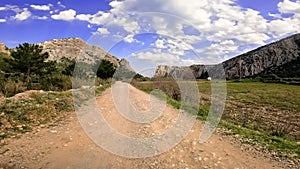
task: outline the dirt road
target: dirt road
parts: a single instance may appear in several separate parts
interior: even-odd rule
[[[30,133],[25,134],[19,139],[9,139],[4,141],[8,144],[1,148],[0,153],[0,163],[16,168],[68,168],[72,169],[76,168],[80,169],[109,168],[171,168],[190,169],[194,168],[241,169],[246,168],[252,169],[256,168],[263,169],[281,168],[276,163],[262,157],[251,155],[244,151],[237,145],[233,144],[227,139],[217,134],[213,135],[206,143],[201,144],[197,141],[203,125],[199,120],[195,123],[184,140],[177,145],[166,152],[157,156],[137,159],[130,159],[115,155],[101,148],[92,141],[83,130],[77,118],[76,113],[71,113],[69,117],[63,122],[58,124],[57,126],[47,127],[42,126]],[[102,93],[96,100],[104,118],[110,126],[122,134],[127,136],[141,138],[150,137],[162,133],[173,126],[179,113],[178,110],[174,109],[170,106],[163,107],[164,111],[160,117],[151,123],[140,124],[131,122],[118,113],[113,101],[111,87]],[[149,100],[149,95],[129,85],[130,102],[139,110],[148,110],[151,106]],[[125,145],[115,145],[121,147]],[[121,95],[116,97],[123,97]]]

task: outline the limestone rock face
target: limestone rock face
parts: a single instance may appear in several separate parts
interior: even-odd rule
[[[123,60],[122,58],[119,62],[120,69],[126,70],[130,72],[135,72],[131,66],[129,62],[128,60],[127,62],[127,60],[123,58]]]
[[[295,62],[299,61],[300,55],[300,34],[296,34],[276,42],[263,46],[251,51],[228,60],[221,63],[223,67],[225,72],[225,76],[227,79],[246,78],[255,77],[267,72],[270,73],[274,73],[275,69],[277,72],[279,67],[286,70],[285,65],[290,65]],[[217,65],[213,66],[198,65],[194,65],[187,67],[178,67],[162,65],[157,68],[154,78],[171,76],[171,73],[177,71],[183,71],[188,68],[192,70],[196,78],[202,79],[206,79],[209,73],[208,69],[215,70],[219,69]],[[296,71],[300,69],[299,64],[292,64],[294,69],[290,71]],[[300,74],[295,76],[300,77]]]
[[[9,54],[10,53],[5,44],[4,44],[0,42],[0,52],[3,53]]]
[[[242,78],[253,77],[258,75],[266,70],[275,69],[280,66],[297,60],[300,56],[300,33],[295,35],[291,36],[281,40],[259,48],[241,55],[224,62],[223,63],[224,68],[226,72],[226,77],[229,79],[239,78],[241,76]]]
[[[128,70],[131,72],[135,72],[130,65],[130,63],[125,59],[121,59],[121,60],[116,57],[111,55],[101,48],[87,43],[81,39],[79,38],[65,38],[63,39],[56,39],[43,42],[38,44],[42,47],[44,52],[48,52],[49,56],[48,60],[58,61],[59,62],[62,58],[66,58],[70,60],[75,60],[79,59],[81,61],[88,63],[92,63],[95,61],[103,60],[104,59],[109,61],[114,64],[115,67],[123,66],[121,67]],[[7,53],[9,54],[9,51],[3,43],[0,43],[0,52]]]
[[[109,54],[104,50],[97,46],[94,46],[87,43],[81,39],[79,38],[67,38],[63,39],[55,39],[38,44],[42,46],[44,51],[49,53],[49,60],[59,60],[63,58],[64,57],[69,59],[72,60],[79,58],[83,61],[87,62],[91,62],[95,60],[100,60],[104,59],[109,61],[115,65],[115,66],[119,66],[119,59]]]

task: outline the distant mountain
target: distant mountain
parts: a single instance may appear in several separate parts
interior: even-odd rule
[[[81,59],[86,62],[90,62],[95,59],[104,59],[109,61],[115,65],[115,66],[119,66],[119,62],[120,60],[116,57],[111,55],[101,48],[100,47],[91,45],[79,38],[66,38],[62,39],[56,39],[48,41],[41,43],[38,44],[43,47],[44,51],[49,53],[49,60],[60,60],[64,57],[70,59],[70,60],[74,60],[79,57]]]
[[[226,77],[227,79],[250,78],[259,76],[263,76],[274,75],[280,77],[300,77],[299,71],[300,69],[299,65],[300,53],[300,34],[296,34],[291,36],[270,44],[263,46],[251,51],[228,60],[221,63],[224,68]],[[177,75],[187,70],[187,69],[191,70],[197,79],[207,78],[208,74],[207,69],[213,70],[217,66],[212,65],[208,66],[202,65],[194,65],[186,67],[176,67],[172,66],[160,65],[157,69],[154,77],[169,77],[175,73]]]
[[[126,59],[119,59],[116,57],[111,55],[101,48],[87,43],[83,40],[79,38],[66,38],[62,39],[54,39],[37,44],[43,47],[43,51],[49,53],[49,57],[48,60],[51,60],[60,61],[64,58],[66,58],[70,60],[74,60],[78,58],[82,61],[89,63],[96,60],[100,60],[104,59],[109,61],[115,65],[117,67],[122,67],[122,69],[126,69],[130,72],[136,73],[135,72],[131,67],[129,63]],[[8,54],[10,53],[8,48],[2,43],[0,43],[0,53],[4,53]]]

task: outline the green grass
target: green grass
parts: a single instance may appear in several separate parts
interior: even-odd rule
[[[73,96],[72,91],[67,91],[63,92],[46,92],[40,93],[36,92],[28,94],[28,96],[24,98],[16,99],[10,98],[6,98],[0,106],[0,140],[8,137],[32,131],[32,128],[39,125],[44,124],[54,125],[60,121],[64,120],[68,113],[74,111]],[[97,96],[111,85],[110,84],[106,84],[96,88],[95,92]],[[78,100],[84,101],[86,99],[86,95],[81,96],[77,96],[80,98]],[[89,93],[80,92],[86,94],[91,94]]]
[[[243,106],[250,108],[250,114],[257,108],[265,107],[266,109],[280,111],[278,112],[285,110],[290,112],[297,117],[300,117],[300,86],[296,86],[283,84],[278,84],[255,82],[251,81],[235,82],[229,81],[227,84],[227,100],[239,104],[238,108],[229,104],[226,105],[225,112],[219,125],[220,128],[224,128],[228,130],[227,134],[237,134],[252,141],[247,141],[248,144],[255,144],[265,148],[276,152],[278,156],[285,157],[290,157],[286,154],[296,154],[296,158],[300,158],[300,147],[294,137],[288,133],[278,136],[279,135],[274,135],[270,128],[271,126],[261,126],[266,124],[261,122],[261,124],[254,120],[248,118],[246,114],[241,114],[241,110]],[[211,82],[207,81],[199,81],[198,83],[200,95],[206,96],[206,100],[199,105],[198,116],[198,120],[206,120],[210,106]],[[158,88],[157,83],[147,81],[149,82],[142,82],[133,84],[138,88],[148,93],[149,93],[153,90]],[[230,113],[235,113],[248,120],[247,125],[243,126],[239,120],[239,119],[230,118]],[[167,103],[178,109],[181,105],[180,101],[175,100],[167,96]],[[263,119],[265,114],[257,112],[258,119]],[[295,117],[291,117],[287,122],[295,120]],[[164,82],[168,87],[168,82]]]
[[[229,82],[227,83],[228,97],[229,99],[245,103],[246,104],[250,104],[258,106],[267,106],[275,108],[298,112],[300,112],[300,86],[293,85],[279,84],[273,83],[251,82],[243,82],[239,83]]]

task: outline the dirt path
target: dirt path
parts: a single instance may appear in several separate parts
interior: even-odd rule
[[[194,168],[241,169],[247,168],[252,169],[256,168],[260,169],[279,168],[275,163],[261,157],[257,157],[249,154],[236,145],[232,144],[229,140],[218,135],[214,135],[209,139],[207,143],[202,144],[198,143],[198,140],[202,125],[198,120],[183,141],[175,147],[168,151],[160,155],[152,157],[140,159],[131,159],[118,156],[110,153],[97,145],[86,135],[78,121],[75,113],[71,113],[68,119],[62,123],[49,128],[40,127],[33,132],[25,134],[19,139],[11,139],[5,140],[8,144],[0,148],[0,163],[19,168],[79,168],[77,169],[86,168],[125,168],[182,168],[190,169]],[[125,135],[132,137],[144,138],[160,134],[173,126],[178,116],[179,112],[170,106],[166,106],[162,115],[152,123],[148,124],[140,124],[131,122],[120,115],[116,109],[112,97],[111,88],[103,92],[96,100],[105,119],[109,123],[112,128]],[[136,106],[138,110],[148,110],[151,106],[149,102],[149,95],[130,86],[130,99],[132,104]],[[121,148],[127,145],[115,145]]]

